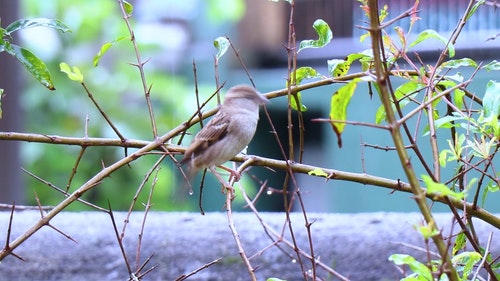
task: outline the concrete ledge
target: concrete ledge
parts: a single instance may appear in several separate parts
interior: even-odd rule
[[[50,222],[79,243],[74,243],[47,226],[16,249],[15,253],[23,257],[26,261],[21,261],[11,255],[0,263],[0,275],[2,280],[128,280],[128,274],[108,215],[96,212],[84,212],[78,213],[64,212]],[[312,231],[315,255],[321,261],[352,280],[398,280],[403,276],[387,258],[393,253],[409,253],[425,261],[425,254],[402,243],[425,247],[423,240],[411,226],[420,221],[420,215],[413,213],[363,213],[359,214],[308,214],[310,221],[314,221]],[[225,213],[209,213],[203,217],[197,213],[154,213],[149,213],[142,243],[141,263],[150,255],[155,254],[146,269],[157,264],[157,269],[146,276],[144,280],[172,280],[218,258],[222,258],[221,262],[199,272],[187,280],[250,280],[239,256],[235,242],[229,229]],[[233,217],[246,253],[250,256],[258,253],[251,261],[256,270],[258,280],[274,277],[290,280],[303,280],[299,265],[289,257],[295,257],[293,250],[280,242],[282,250],[273,245],[253,213],[235,213]],[[126,230],[125,243],[130,265],[135,266],[137,241],[143,213],[134,213]],[[15,213],[11,240],[24,232],[39,218],[39,211],[23,211]],[[478,222],[476,229],[484,246],[489,234],[493,232],[493,243],[490,247],[494,257],[500,254],[499,230]],[[302,249],[308,252],[308,243],[302,215],[295,212],[292,216],[292,223],[298,243]],[[279,232],[283,227],[285,215],[281,213],[262,213],[263,220]],[[0,212],[0,243],[4,245],[9,216],[9,212]],[[451,216],[443,214],[436,216],[446,235],[450,232]],[[123,228],[124,213],[115,213],[119,231]],[[318,273],[322,280],[336,280],[320,269]],[[306,269],[310,268],[310,262],[304,262]],[[287,227],[285,238],[289,238]]]

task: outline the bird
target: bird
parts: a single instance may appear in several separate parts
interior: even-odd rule
[[[195,175],[201,170],[208,168],[218,179],[223,184],[223,188],[226,187],[230,188],[218,173],[216,172],[215,167],[221,165],[230,160],[243,150],[251,141],[255,133],[259,117],[259,112],[260,106],[269,102],[267,98],[259,93],[256,89],[248,85],[238,85],[229,89],[225,96],[225,98],[218,111],[213,117],[195,136],[192,142],[185,150],[183,159],[180,161],[180,165],[187,165],[186,177],[187,183],[191,186],[190,182]],[[239,175],[237,172],[224,167],[227,170],[239,180]]]

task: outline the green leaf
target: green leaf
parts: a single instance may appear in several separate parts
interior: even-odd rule
[[[340,77],[346,75],[348,71],[350,68],[350,63],[345,60],[337,59],[327,60],[328,68],[328,70],[332,76],[333,77]]]
[[[332,127],[338,138],[338,146],[342,148],[342,142],[341,135],[343,132],[346,124],[342,122],[343,121],[347,121],[347,108],[356,88],[358,83],[361,79],[356,78],[351,81],[340,88],[332,95],[330,112],[329,116],[332,121],[331,123]],[[334,122],[335,121],[341,121],[341,122]]]
[[[54,84],[53,84],[50,73],[47,67],[44,62],[28,50],[16,45],[12,44],[8,44],[6,50],[10,54],[14,56],[18,61],[22,63],[25,68],[44,86],[50,90],[55,90]]]
[[[10,24],[5,28],[6,32],[6,35],[10,35],[13,32],[23,29],[37,27],[47,27],[56,29],[62,32],[71,32],[71,30],[62,22],[58,20],[53,19],[41,18],[36,18],[32,19],[20,19],[15,21]]]
[[[442,84],[446,86],[447,87],[452,87],[456,86],[456,82],[455,84],[453,81],[461,83],[464,81],[464,78],[462,74],[461,73],[457,73],[453,75],[449,75],[443,76],[447,79],[439,82],[438,85]],[[447,84],[448,83],[450,84]]]
[[[432,224],[414,226],[416,227],[414,228],[421,234],[424,239],[429,239],[437,235],[439,235],[439,231],[435,228],[433,223],[431,223]]]
[[[480,253],[474,252],[464,252],[457,255],[452,258],[452,262],[454,265],[462,267],[463,277],[462,281],[463,280],[468,280],[468,276],[472,273],[474,269],[474,265],[480,261],[481,261],[482,257]]]
[[[5,49],[4,45],[7,43],[5,41],[4,38],[6,32],[5,29],[4,29],[0,27],[0,52],[3,52]]]
[[[487,196],[488,195],[493,192],[498,192],[500,189],[498,185],[497,186],[496,181],[490,181],[486,186],[483,191],[482,194],[481,199],[482,197],[482,206],[480,207],[485,207],[483,206],[486,200]]]
[[[361,67],[362,71],[366,71],[369,70],[373,63],[373,50],[372,52],[371,48],[360,53],[362,56],[359,60],[361,64]]]
[[[475,185],[478,180],[478,178],[473,178],[469,180],[465,189],[468,190],[469,190]]]
[[[454,69],[461,67],[477,67],[477,63],[473,60],[469,58],[461,58],[463,59],[451,60],[447,61],[442,64],[441,67],[445,68]]]
[[[450,128],[455,127],[458,125],[456,124],[451,123],[453,122],[462,120],[466,120],[466,117],[465,117],[458,115],[447,115],[434,121],[434,126],[435,124],[436,129],[443,128],[449,129]],[[429,133],[428,130],[425,135]]]
[[[487,71],[491,71],[500,70],[500,62],[499,62],[495,60],[494,60],[489,63],[483,66],[482,68],[486,69]]]
[[[452,140],[448,139],[447,142],[450,149],[447,151],[449,151],[451,156],[446,160],[448,161],[452,161],[459,160],[462,156],[463,149],[465,148],[464,144],[466,140],[466,138],[464,134],[457,135],[455,135],[455,141],[453,144]]]
[[[465,21],[468,21],[471,16],[476,12],[477,8],[485,3],[485,0],[477,0],[475,4],[473,6],[469,12],[466,16],[465,19],[466,17]]]
[[[497,182],[491,181],[487,186],[487,188],[486,188],[488,192],[496,192],[500,191],[500,187],[495,183]]]
[[[346,75],[350,68],[353,62],[359,60],[362,70],[364,71],[368,70],[373,61],[373,56],[371,50],[368,50],[358,53],[349,54],[344,60],[338,59],[327,60],[328,65],[328,69],[330,73],[333,77],[337,77],[341,76]]]
[[[457,236],[455,240],[452,252],[452,256],[454,256],[461,250],[465,248],[467,242],[467,238],[464,232],[460,232]]]
[[[414,98],[416,94],[418,94],[419,91],[425,87],[421,84],[415,81],[408,81],[397,88],[395,92],[395,98],[399,101],[400,107],[404,107],[405,106],[410,102],[410,98]]]
[[[495,137],[491,138],[488,142],[485,138],[484,135],[481,135],[480,141],[475,139],[471,140],[467,140],[468,145],[472,150],[472,154],[483,159],[490,159],[491,155],[491,150],[496,147],[497,140]],[[498,126],[498,122],[496,118],[492,119],[491,119],[494,124],[494,126]]]
[[[346,58],[345,60],[351,64],[355,61],[358,60],[369,59],[370,61],[374,61],[373,60],[372,50],[365,50],[365,51],[358,53],[349,54]]]
[[[127,38],[130,38],[127,36],[123,36],[116,39],[111,42],[108,42],[102,45],[98,53],[94,56],[93,61],[93,66],[96,67],[98,66],[100,60],[108,50],[110,48],[116,44],[117,43]]]
[[[313,27],[316,31],[319,37],[318,40],[304,40],[300,42],[299,47],[297,53],[304,49],[309,48],[319,48],[324,46],[329,43],[332,39],[333,38],[333,34],[329,26],[325,21],[321,19],[317,19],[313,24]]]
[[[435,30],[429,29],[423,31],[417,36],[416,40],[412,42],[409,46],[409,48],[411,48],[420,43],[426,40],[433,38],[438,40],[442,42],[446,47],[447,44],[448,48],[449,57],[454,57],[455,53],[455,50],[453,45],[452,44],[448,44],[448,40],[444,37],[438,34]]]
[[[436,194],[440,196],[447,196],[460,200],[464,198],[466,194],[462,191],[463,192],[457,192],[453,191],[450,189],[445,185],[441,183],[437,183],[432,180],[432,178],[427,175],[422,175],[422,178],[427,188],[427,193],[431,193]]]
[[[329,175],[322,170],[324,169],[317,168],[316,169],[309,171],[308,174],[309,175],[317,176],[322,177],[326,177]]]
[[[451,88],[456,86],[458,84],[455,82],[459,82],[459,83],[463,82],[463,76],[459,73],[457,73],[454,75],[445,76],[445,79],[440,81],[437,85],[443,86],[446,88]],[[465,92],[458,88],[453,91],[453,98],[454,102],[458,109],[459,108],[463,108],[464,104],[464,100]]]
[[[292,73],[292,77],[295,77],[296,84],[300,84],[304,79],[310,79],[320,77],[320,75],[314,68],[310,67],[301,67],[297,69],[293,75]]]
[[[428,281],[434,280],[432,276],[432,274],[428,267],[424,264],[415,260],[413,257],[405,254],[394,254],[389,257],[389,261],[392,261],[394,264],[399,265],[408,265],[411,270],[419,276],[420,276],[426,279],[423,280],[430,280]],[[417,280],[422,280],[420,279],[414,279]]]
[[[227,51],[230,46],[230,44],[229,40],[225,37],[219,37],[215,39],[213,43],[215,48],[219,51],[218,52],[216,56],[216,59],[219,60]]]
[[[496,139],[495,141],[500,139],[500,124],[498,119],[496,118],[492,118],[488,120],[486,120],[487,127],[487,131],[493,131],[493,134],[494,138],[492,139]]]
[[[485,94],[483,98],[483,107],[484,115],[486,119],[490,119],[494,118],[496,119],[500,112],[500,94],[498,94],[500,91],[500,83],[490,80],[487,84]]]
[[[448,161],[448,154],[451,154],[451,151],[447,150],[444,150],[440,152],[438,157],[439,163],[441,167],[445,168]]]
[[[285,279],[275,278],[270,278],[266,279],[266,281],[287,281]],[[271,0],[276,2],[279,0]]]
[[[309,79],[319,77],[321,76],[314,68],[310,67],[301,67],[296,70],[292,75],[293,79],[295,79],[295,84],[298,84],[297,85],[301,83],[303,79]],[[297,93],[293,95],[290,102],[291,106],[294,110],[298,110],[298,104],[300,104],[300,111],[303,112],[307,111],[307,107],[306,106],[302,104],[301,96],[301,92],[297,92]],[[288,83],[287,82],[286,87],[288,87]]]
[[[301,94],[302,93],[298,92],[294,94],[293,93],[290,102],[291,107],[295,110],[299,110],[298,107],[299,104],[300,106],[300,112],[304,112],[307,111],[307,106],[306,106],[302,103]]]
[[[62,62],[61,64],[60,62],[60,71],[67,74],[68,78],[74,81],[81,83],[83,83],[83,76],[79,69],[76,67],[75,66],[71,68],[67,63]]]
[[[407,104],[408,105],[412,98],[415,98],[419,91],[425,87],[421,84],[415,81],[410,81],[403,84],[396,89],[395,93],[395,97],[399,102],[400,108],[404,108]],[[375,120],[376,124],[379,124],[386,120],[386,114],[385,109],[383,105],[380,105],[376,113]],[[396,108],[394,103],[392,106],[395,112]]]
[[[464,91],[460,89],[456,89],[455,91],[454,89],[453,99],[455,104],[457,108],[462,109],[464,105],[464,99],[465,93]]]
[[[131,15],[133,13],[133,9],[134,9],[132,4],[131,4],[127,1],[124,0],[123,3],[125,11],[127,15]]]

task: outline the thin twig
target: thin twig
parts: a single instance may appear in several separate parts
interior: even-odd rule
[[[347,124],[357,126],[362,126],[380,129],[389,130],[390,128],[386,125],[381,125],[365,122],[354,121],[342,120],[335,120],[327,118],[313,118],[315,119],[311,119],[311,121],[316,122],[321,122],[338,123]]]
[[[157,268],[158,268],[159,265],[158,264],[154,265],[147,270],[146,271],[142,271],[151,260],[154,256],[154,254],[153,254],[147,258],[136,271],[133,275],[133,276],[137,276],[137,279],[142,280],[143,277]]]
[[[186,133],[186,130],[190,128],[193,124],[200,123],[201,129],[203,126],[203,119],[207,118],[213,115],[218,111],[218,107],[215,108],[208,111],[204,113],[202,113],[202,108],[204,108],[213,97],[218,94],[220,90],[224,87],[225,83],[223,83],[220,87],[207,98],[205,102],[204,102],[200,105],[199,106],[197,110],[188,120],[183,123],[185,125],[185,129],[179,132],[181,135],[177,144],[180,145]],[[198,92],[197,90],[195,91],[196,97],[198,100]]]
[[[133,64],[138,68],[141,79],[142,84],[145,98],[148,109],[153,135],[154,138],[156,139],[158,136],[155,118],[152,104],[150,96],[151,88],[146,81],[146,76],[144,70],[144,66],[148,60],[144,61],[142,59],[139,50],[135,35],[129,20],[130,16],[126,11],[124,4],[122,0],[118,0],[119,5],[127,28],[129,32],[131,41],[135,52],[137,64]]]
[[[151,205],[152,198],[156,184],[158,180],[158,174],[160,170],[160,166],[156,166],[155,169],[155,174],[153,178],[153,183],[152,181],[150,192],[148,196],[147,202],[144,205],[144,212],[137,244],[136,253],[136,268],[137,268],[136,272],[140,272],[141,268],[139,265],[142,242],[143,237],[145,232],[144,232],[148,215],[152,204]]]
[[[215,85],[218,89],[219,87],[219,78],[218,63],[219,61],[215,55],[214,56],[214,65],[215,81]],[[221,105],[221,99],[219,91],[217,91],[217,104],[218,106]],[[198,109],[199,107],[199,102],[197,99]]]
[[[241,241],[238,233],[234,224],[234,221],[232,215],[232,201],[234,197],[233,196],[232,192],[227,191],[226,196],[226,207],[228,223],[232,234],[235,241],[241,258],[246,267],[251,279],[251,280],[256,281],[257,279],[253,268],[246,254]]]
[[[81,83],[81,84],[83,88],[94,105],[95,106],[111,128],[120,139],[121,141],[125,141],[126,139],[119,131],[118,129],[113,123],[102,108],[97,102],[93,96],[93,95],[84,82]]]
[[[200,126],[203,127],[203,123],[202,112],[201,110],[203,106],[200,105],[200,100],[198,84],[197,70],[195,61],[194,58],[192,63],[193,67],[193,75],[194,79],[195,95],[196,100],[197,110],[198,117],[200,121]],[[211,98],[210,96],[205,103],[209,101]],[[179,142],[179,143],[182,141],[182,137]],[[220,101],[218,101],[218,104],[220,104]]]
[[[483,268],[485,264],[487,264],[488,257],[490,253],[490,248],[492,240],[493,233],[491,231],[488,237],[488,240],[484,249],[484,251],[480,252],[482,256],[481,262],[478,264],[477,268],[478,268],[474,274],[471,280],[476,280],[476,278],[477,278],[481,268]],[[495,273],[491,269],[488,264],[489,271],[488,269],[488,271],[492,280],[497,280]]]
[[[293,250],[300,255],[310,260],[314,260],[311,256],[302,250],[295,243],[291,242],[284,238],[282,234],[280,234],[267,224],[261,216],[258,211],[253,204],[243,188],[242,188],[240,184],[240,190],[246,203],[251,209],[261,224],[265,232],[268,236],[272,242],[272,245],[275,245],[282,251],[286,254],[280,245],[284,244],[288,247]],[[344,281],[350,280],[338,273],[329,266],[323,263],[316,259],[315,264],[320,267],[337,278]],[[295,258],[291,255],[288,255],[290,259]]]
[[[12,208],[16,208],[14,209],[19,211],[30,210],[39,210],[40,208],[45,211],[47,211],[53,208],[52,206],[30,206],[22,205],[8,204],[0,203],[0,210],[2,209],[11,210]]]
[[[110,215],[111,220],[115,234],[121,253],[126,265],[129,275],[130,277],[133,273],[129,262],[123,245],[123,241],[119,233],[111,206],[111,204],[108,199],[108,206],[109,210],[108,214]]]
[[[22,257],[18,255],[13,252],[13,249],[10,249],[10,248],[9,244],[11,235],[13,218],[14,214],[15,206],[15,202],[13,202],[10,209],[11,209],[10,215],[9,217],[9,221],[6,238],[5,242],[4,251],[10,252],[10,254],[22,261],[25,261]]]
[[[223,258],[218,258],[202,266],[187,274],[184,274],[176,278],[175,281],[183,281],[190,277],[207,268],[215,264],[219,263],[222,259]]]
[[[86,150],[86,147],[84,146],[83,145],[76,160],[74,166],[73,164],[72,170],[67,183],[65,192],[67,193],[69,190],[71,186],[72,181],[77,172],[77,169],[84,154]]]
[[[71,195],[67,192],[48,181],[30,172],[23,168],[21,168],[21,170],[37,180],[43,183],[49,187],[57,191],[65,196]],[[107,212],[107,210],[80,198],[78,198],[77,201],[97,210]],[[40,205],[39,205],[37,209],[40,210],[51,210],[55,207],[44,207]]]
[[[233,52],[238,60],[240,64],[245,72],[246,76],[247,76],[251,83],[254,88],[256,87],[256,85],[246,65],[239,54],[239,52],[235,47],[233,43],[229,37],[227,35],[226,38],[230,44],[231,48],[232,48]]]
[[[145,267],[151,260],[154,256],[154,253],[148,257],[139,267],[133,275],[134,276],[138,276],[136,277],[140,280],[149,273],[156,269],[159,265],[157,264],[153,266],[147,270],[146,271],[142,271]]]
[[[74,243],[78,243],[76,240],[69,235],[65,233],[61,230],[50,224],[48,221],[46,225],[54,230],[68,239],[74,242]],[[40,215],[43,219],[44,215],[44,212],[42,208],[40,207],[42,206],[38,196],[36,192],[35,193],[35,199],[39,208]]]
[[[125,235],[125,231],[127,226],[130,221],[130,217],[135,206],[137,202],[137,200],[145,185],[149,179],[152,173],[157,169],[164,159],[165,159],[166,155],[162,155],[156,162],[146,173],[143,180],[139,185],[132,199],[126,216],[124,220],[124,224],[120,235],[120,239],[123,239]]]

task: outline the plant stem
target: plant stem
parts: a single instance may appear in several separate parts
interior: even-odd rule
[[[444,270],[448,276],[449,280],[458,281],[458,275],[453,265],[448,251],[448,247],[439,231],[426,200],[425,194],[424,190],[420,187],[418,179],[413,168],[405,147],[400,130],[400,125],[397,120],[394,113],[388,89],[389,83],[385,58],[381,27],[379,21],[378,4],[378,0],[368,0],[371,38],[376,79],[380,89],[380,98],[386,112],[386,116],[390,132],[402,166],[408,179],[415,200],[421,212],[428,227],[430,227],[432,232],[439,233],[431,237],[433,240],[443,261]]]

